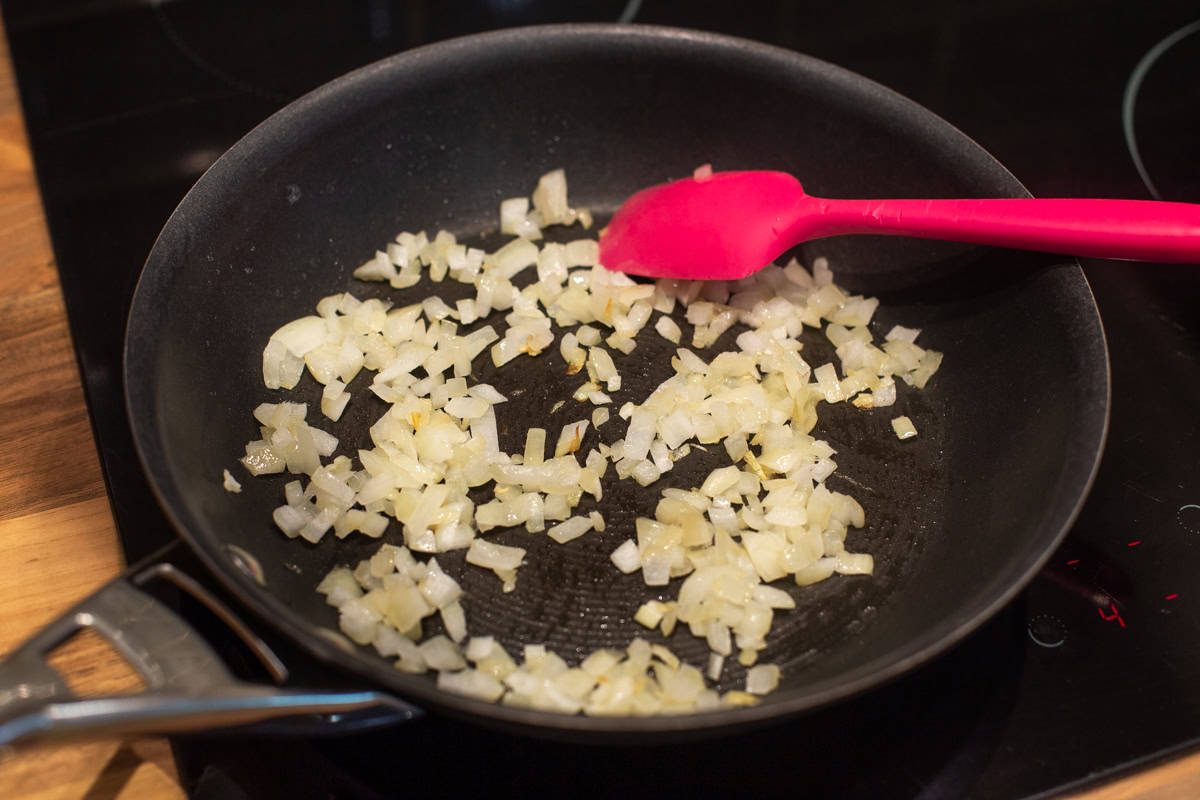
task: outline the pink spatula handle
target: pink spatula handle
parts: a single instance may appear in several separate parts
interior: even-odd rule
[[[912,200],[833,200],[809,198],[819,204],[823,213],[800,222],[808,228],[800,238],[853,233],[894,234],[977,243],[1101,258],[1171,262],[1200,262],[1200,204],[1108,199],[934,199]]]

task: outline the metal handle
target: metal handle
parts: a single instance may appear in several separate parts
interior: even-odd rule
[[[175,732],[239,725],[288,716],[350,712],[376,706],[389,710],[393,722],[420,717],[421,710],[386,693],[371,691],[328,692],[281,689],[242,681],[233,676],[217,654],[184,620],[138,586],[158,577],[168,579],[212,609],[255,653],[278,682],[286,679],[286,670],[271,650],[216,598],[170,564],[156,564],[111,581],[36,634],[0,664],[0,751],[13,746],[72,737]],[[46,660],[47,654],[85,627],[97,632],[122,654],[145,681],[147,690],[139,694],[79,699]]]

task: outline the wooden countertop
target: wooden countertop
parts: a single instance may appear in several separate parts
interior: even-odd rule
[[[25,133],[5,37],[0,31],[0,239],[4,246],[0,262],[0,383],[6,387],[0,400],[0,655],[9,650],[119,572],[123,565],[87,414],[52,253]],[[183,798],[168,745],[164,739],[129,741],[111,740],[41,748],[0,761],[0,798]],[[95,639],[79,637],[55,652],[54,664],[72,675],[71,685],[94,693],[126,690],[137,685],[121,658]]]
[[[6,41],[0,29],[0,237],[5,245],[0,260],[0,431],[0,656],[6,652],[120,571],[123,564],[92,435],[25,132]],[[164,739],[110,740],[41,748],[0,760],[0,798],[182,798],[168,743]],[[1200,797],[1200,756],[1199,752],[1074,796],[1080,800],[1189,800]],[[78,690],[95,693],[132,690],[137,683],[119,657],[97,640],[81,636],[57,651],[54,661]]]

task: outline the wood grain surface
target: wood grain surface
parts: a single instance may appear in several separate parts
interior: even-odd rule
[[[0,34],[0,242],[0,385],[6,388],[0,396],[0,655],[5,653],[119,572],[123,565],[91,431],[24,128],[5,37]],[[0,759],[0,798],[183,798],[167,741],[163,739],[110,740],[38,748]],[[95,637],[79,637],[55,651],[53,662],[73,688],[93,695],[134,689],[139,682],[121,658]]]
[[[8,652],[36,630],[120,571],[123,565],[89,423],[5,39],[0,30],[0,240],[5,244],[0,259],[0,418],[0,656]],[[0,758],[0,798],[176,798],[184,796],[165,739],[99,741],[40,748]],[[1200,797],[1200,757],[1199,753],[1072,795],[1080,800],[1191,800]],[[134,690],[139,683],[121,659],[94,637],[80,637],[56,651],[53,662],[74,688],[93,694]]]

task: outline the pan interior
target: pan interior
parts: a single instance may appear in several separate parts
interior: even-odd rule
[[[833,196],[1022,196],[1021,185],[974,143],[929,113],[868,81],[802,56],[720,37],[654,29],[572,26],[484,35],[399,55],[317,91],[260,126],[215,165],[181,204],[154,248],[137,291],[128,333],[126,376],[134,432],[150,479],[183,535],[257,611],[322,656],[428,705],[540,726],[668,729],[704,721],[580,720],[474,703],[437,693],[430,678],[403,675],[365,649],[348,657],[310,630],[337,623],[313,587],[330,568],[369,556],[380,542],[329,537],[316,547],[285,539],[270,522],[288,476],[246,480],[239,496],[224,492],[220,478],[258,433],[251,409],[282,398],[261,385],[261,351],[270,333],[336,291],[410,301],[349,274],[398,232],[447,228],[461,237],[486,237],[496,226],[500,199],[529,193],[541,173],[566,167],[573,202],[605,215],[641,186],[686,175],[703,162],[720,169],[777,169],[794,173],[813,194]],[[897,407],[868,412],[824,405],[816,432],[839,451],[830,487],[853,494],[866,507],[867,527],[851,534],[851,548],[876,555],[874,577],[837,578],[795,593],[798,610],[779,613],[762,660],[783,666],[783,684],[762,706],[719,718],[749,720],[819,705],[897,675],[966,634],[1013,596],[1061,538],[1083,498],[1099,455],[1107,412],[1107,365],[1099,319],[1078,266],[1037,254],[879,237],[843,237],[805,245],[801,257],[828,256],[840,283],[884,300],[873,327],[882,335],[894,321],[922,329],[920,343],[947,353],[942,369],[924,392],[903,391]],[[634,634],[659,640],[631,620],[640,602],[663,595],[614,570],[607,555],[631,534],[635,516],[652,512],[656,494],[608,481],[603,505],[608,529],[563,546],[517,529],[494,538],[530,549],[515,592],[504,594],[494,575],[462,565],[462,551],[437,557],[465,585],[471,634],[495,634],[514,654],[523,642],[547,642],[571,662],[597,646],[624,646]],[[556,353],[493,374],[490,363],[477,374],[513,398],[500,409],[502,446],[515,451],[531,419],[552,432],[583,413],[552,407],[572,390]],[[668,343],[647,331],[632,355],[617,362],[636,401],[662,379]],[[348,455],[383,408],[358,377],[350,409],[341,423],[313,422],[338,434]],[[267,575],[264,590],[230,567],[227,544],[255,555]],[[718,461],[698,458],[658,484],[691,485]],[[669,644],[701,666],[707,648],[682,631]],[[922,435],[902,444],[890,432],[890,418],[909,414]],[[815,367],[829,352],[819,333],[808,332],[805,353]],[[315,410],[319,387],[307,375],[296,393]],[[624,424],[617,420],[599,431],[605,442],[620,437]],[[727,668],[723,689],[739,685],[744,671]],[[448,283],[436,291],[448,300],[458,288]]]

